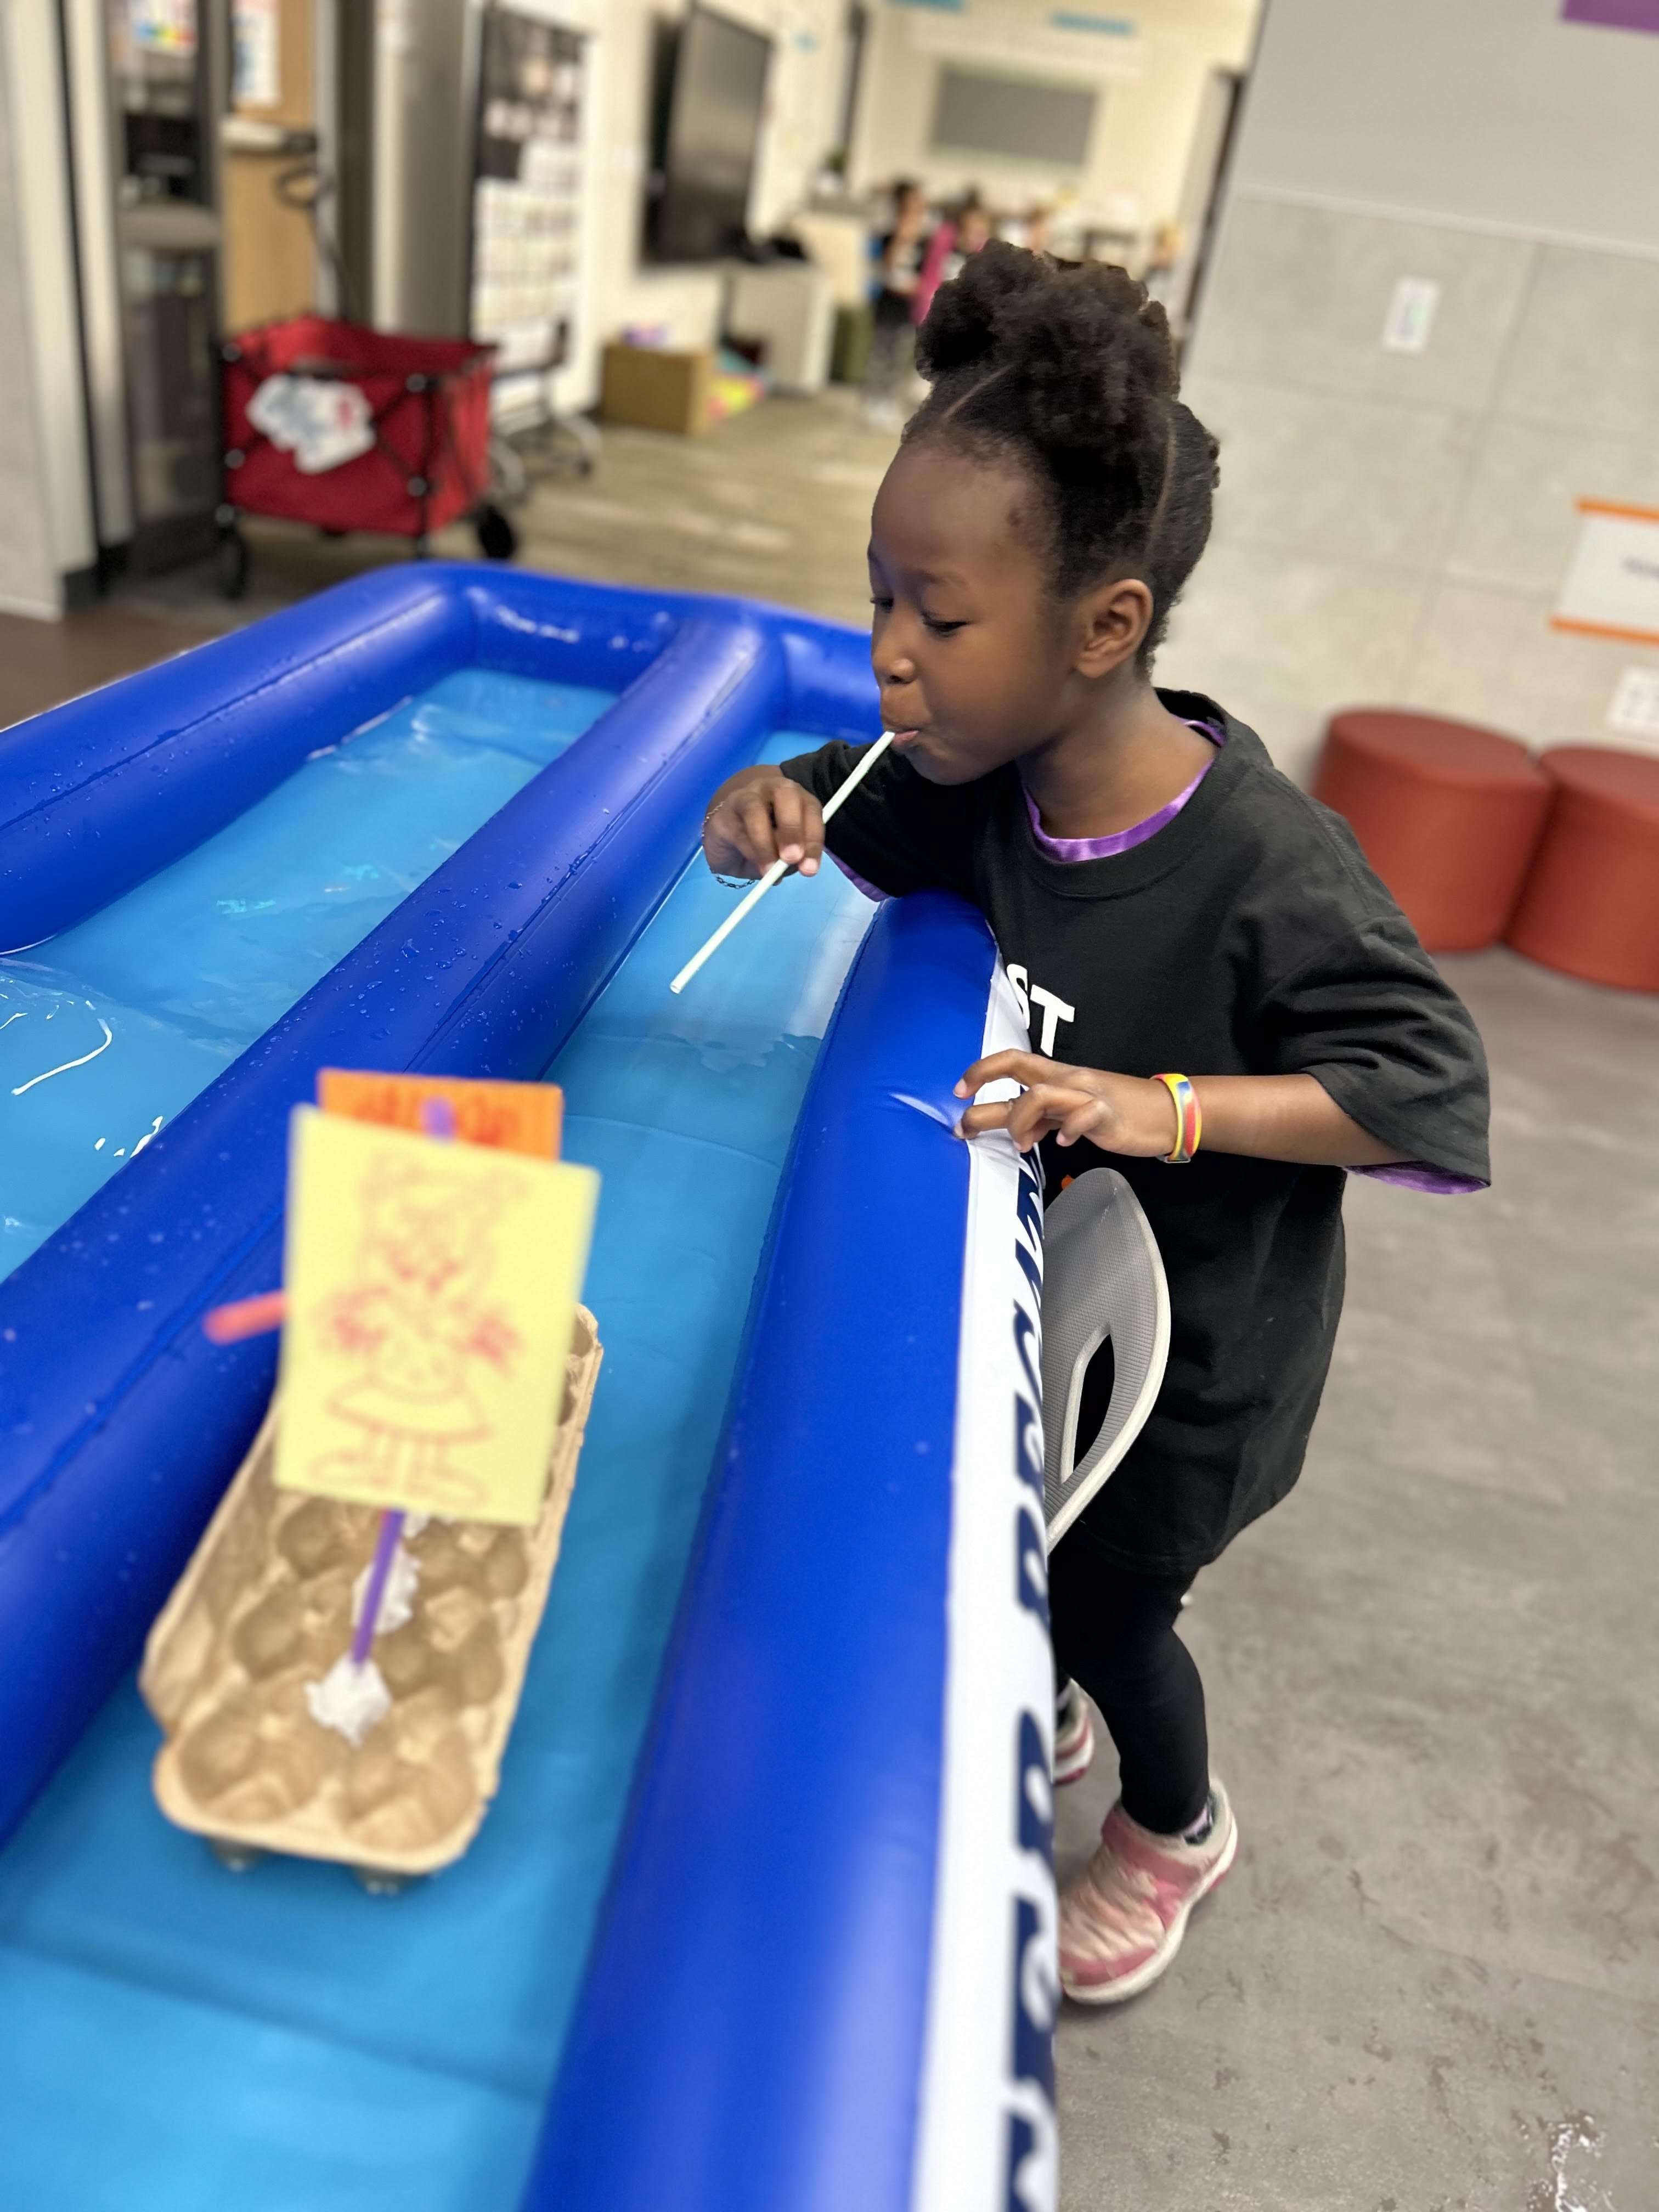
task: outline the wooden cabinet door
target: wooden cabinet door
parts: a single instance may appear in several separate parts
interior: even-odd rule
[[[317,305],[317,258],[312,225],[305,212],[279,202],[274,188],[277,177],[295,165],[295,155],[245,150],[228,143],[223,149],[222,179],[226,327],[233,332],[270,319],[308,311]],[[233,51],[243,53],[242,85],[233,84],[232,113],[239,118],[307,131],[315,127],[313,0],[234,0],[233,16],[239,19]]]

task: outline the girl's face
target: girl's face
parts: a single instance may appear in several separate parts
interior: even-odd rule
[[[1150,593],[1138,582],[1103,586],[1068,605],[1056,604],[1049,586],[1040,494],[1016,464],[974,460],[932,438],[900,449],[873,507],[869,563],[873,611],[872,651],[884,726],[904,733],[894,742],[927,781],[948,786],[970,781],[1073,731],[1097,703],[1100,680],[1133,661],[1151,611]]]

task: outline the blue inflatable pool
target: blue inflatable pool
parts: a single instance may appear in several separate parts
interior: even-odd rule
[[[864,639],[775,609],[441,566],[375,575],[0,738],[0,985],[21,1059],[0,1103],[20,1115],[61,1100],[22,1152],[53,1161],[0,1301],[0,2201],[129,2212],[402,2208],[1038,2208],[1054,2202],[1049,1733],[1038,1346],[1041,1201],[1012,1146],[950,1135],[954,1078],[987,1044],[1024,1034],[982,921],[943,897],[872,908],[834,874],[788,883],[680,1000],[666,981],[735,897],[692,864],[707,792],[738,764],[877,726]],[[131,1684],[137,1648],[256,1426],[271,1382],[270,1346],[209,1346],[202,1311],[277,1279],[284,1120],[324,1063],[554,1079],[567,1091],[567,1152],[600,1167],[605,1188],[588,1291],[608,1352],[562,1557],[495,1808],[466,1860],[395,1902],[365,1896],[340,1869],[272,1860],[235,1877],[160,1819],[148,1790],[155,1735]],[[375,839],[334,831],[340,810],[373,803]]]

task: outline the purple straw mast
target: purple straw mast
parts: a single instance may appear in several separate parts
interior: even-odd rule
[[[377,1628],[383,1595],[404,1524],[404,1514],[402,1509],[388,1509],[383,1514],[361,1613],[354,1632],[350,1655],[353,1664],[360,1668],[367,1662]]]

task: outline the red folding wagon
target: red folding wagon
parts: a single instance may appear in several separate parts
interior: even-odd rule
[[[225,487],[219,514],[219,582],[227,597],[240,598],[246,586],[249,549],[238,524],[244,514],[291,519],[333,535],[365,531],[408,537],[423,557],[433,533],[459,517],[471,518],[485,557],[507,560],[517,549],[514,526],[489,497],[493,349],[463,340],[420,338],[379,332],[358,325],[309,313],[264,325],[225,342],[222,348]]]

